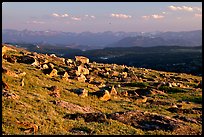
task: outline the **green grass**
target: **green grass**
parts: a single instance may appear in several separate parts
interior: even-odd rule
[[[175,115],[165,110],[171,106],[160,105],[156,105],[148,103],[142,103],[140,104],[136,103],[134,99],[130,99],[127,97],[120,97],[116,98],[112,97],[110,101],[101,101],[95,96],[90,95],[84,98],[80,97],[71,91],[73,89],[84,88],[90,92],[98,91],[100,89],[96,86],[88,83],[80,83],[76,80],[64,81],[58,77],[52,78],[48,77],[40,70],[28,64],[18,63],[13,64],[5,61],[3,61],[3,66],[12,71],[26,72],[25,78],[25,87],[20,86],[22,77],[12,77],[2,73],[2,78],[9,86],[9,92],[17,94],[20,98],[15,100],[6,98],[2,95],[2,130],[5,135],[23,135],[27,134],[31,135],[34,133],[25,133],[21,130],[22,126],[17,125],[15,121],[26,122],[30,122],[39,126],[38,135],[50,135],[55,134],[70,135],[75,134],[70,131],[73,129],[81,130],[90,134],[97,135],[156,135],[175,134],[175,133],[160,131],[145,131],[135,128],[130,125],[124,124],[116,120],[108,119],[107,122],[102,123],[92,122],[86,122],[82,119],[76,120],[65,119],[64,116],[68,113],[76,113],[69,111],[65,108],[56,105],[51,101],[58,100],[69,102],[82,107],[90,107],[98,112],[102,112],[108,114],[121,111],[137,110],[141,110],[171,116]],[[166,101],[175,103],[179,100],[191,101],[192,103],[188,107],[202,107],[202,92],[200,91],[187,90],[179,88],[171,88],[163,86],[159,89],[167,92],[169,96],[156,95],[152,95],[149,97],[155,100]],[[147,87],[150,84],[146,82],[132,82],[124,86],[126,87],[115,88],[119,92],[123,92],[129,90],[133,90]],[[50,92],[47,88],[55,85],[59,87],[61,97],[57,98],[53,97],[48,94]],[[60,62],[53,62],[58,70],[63,71],[66,66],[59,66]],[[189,117],[198,117],[201,115],[195,114],[188,114]],[[193,125],[195,129],[201,130],[201,126],[197,125]],[[21,55],[17,52],[9,52],[10,55]],[[99,80],[107,81],[109,79],[103,79],[99,77],[95,78]],[[119,82],[113,82],[112,85],[123,84]],[[139,69],[135,69],[137,74],[141,73]],[[202,79],[196,76],[195,79]],[[192,77],[188,75],[184,77]],[[157,71],[152,73],[157,74]]]

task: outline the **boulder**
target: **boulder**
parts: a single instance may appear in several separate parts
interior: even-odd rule
[[[122,93],[121,91],[121,95],[127,97],[128,96],[128,92],[127,91],[123,91]]]
[[[122,78],[127,78],[127,72],[122,72]]]
[[[75,58],[76,62],[80,62],[84,64],[87,63],[89,63],[89,59],[87,57],[79,56],[75,56]]]
[[[177,84],[174,82],[173,82],[170,84],[174,87],[177,87]]]
[[[77,77],[77,80],[80,82],[85,82],[87,80],[85,76],[82,74],[81,73],[79,77]]]
[[[197,88],[202,88],[202,79],[198,84]]]
[[[117,95],[117,92],[115,88],[114,87],[113,85],[110,92],[111,95]]]
[[[102,96],[98,98],[103,101],[107,101],[110,100],[111,97],[108,91],[106,90],[105,90],[102,95]]]
[[[80,88],[76,90],[75,91],[76,95],[77,94],[81,97],[87,97],[88,95],[88,91],[85,89]]]
[[[145,96],[139,96],[136,101],[138,103],[145,103],[147,101],[147,97]]]
[[[27,56],[21,56],[19,60],[16,62],[28,64],[34,64],[32,63],[36,62],[35,58],[31,56],[25,55]]]
[[[96,95],[99,99],[103,101],[107,101],[111,99],[111,96],[109,92],[107,91],[109,90],[98,90],[100,91],[93,92],[92,95]]]
[[[69,75],[66,71],[62,71],[64,72],[58,72],[58,76],[59,74],[62,79],[67,81],[70,76]]]
[[[43,64],[42,67],[44,69],[48,69],[49,68],[47,64]]]
[[[65,59],[64,63],[68,66],[73,63],[73,60],[71,59]]]
[[[4,54],[3,57],[4,60],[5,58],[8,62],[12,63],[16,63],[17,61],[16,57],[14,56],[10,56],[6,54]]]
[[[54,65],[52,63],[48,63],[49,68],[50,68],[54,69]]]
[[[79,76],[80,74],[87,75],[89,74],[89,70],[85,68],[81,65],[77,67],[76,75]]]
[[[2,44],[2,57],[7,51],[12,50],[10,51],[15,51],[17,50],[10,48],[12,47],[9,47],[4,44]]]
[[[52,77],[54,76],[58,76],[57,71],[56,69],[45,69],[43,70],[44,74],[45,74]]]
[[[60,96],[60,91],[58,87],[56,86],[52,86],[48,89],[52,92],[49,93],[49,95],[59,98]]]
[[[118,77],[119,76],[119,72],[115,71],[112,71],[111,74],[112,78],[113,76]]]
[[[23,87],[25,85],[24,81],[24,77],[21,81],[21,86]]]

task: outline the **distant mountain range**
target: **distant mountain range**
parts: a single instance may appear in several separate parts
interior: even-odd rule
[[[175,32],[121,32],[123,31],[117,32],[112,32],[110,31],[94,33],[90,32],[75,33],[71,32],[53,31],[38,31],[22,30],[22,31],[7,29],[2,30],[2,43],[24,43],[37,44],[41,44],[45,45],[46,44],[57,45],[84,50],[96,49],[100,49],[106,47],[132,47],[137,46],[144,47],[161,46],[165,45],[166,46],[170,46],[174,45],[181,46],[202,46],[202,30],[189,31]]]

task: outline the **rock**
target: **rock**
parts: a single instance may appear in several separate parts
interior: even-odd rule
[[[49,75],[49,76],[53,77],[54,76],[58,76],[57,71],[56,69],[53,69]]]
[[[126,66],[123,71],[124,72],[129,72],[129,70]]]
[[[154,89],[152,89],[150,90],[151,94],[155,95],[153,94],[158,94],[166,96],[168,96],[168,94],[163,92],[163,91],[158,90]]]
[[[197,88],[201,88],[202,90],[202,79],[198,84]]]
[[[23,88],[24,84],[24,77],[21,81],[21,85]]]
[[[75,56],[76,63],[77,62],[81,62],[83,64],[87,63],[88,64],[89,63],[89,59],[87,57],[79,56]]]
[[[96,95],[99,99],[103,101],[107,101],[110,100],[111,96],[109,92],[107,91],[109,90],[101,90],[91,93],[92,95]]]
[[[145,96],[139,96],[136,101],[138,103],[145,103],[147,101],[147,97]]]
[[[139,94],[134,90],[128,90],[127,92],[129,96],[137,96],[138,98]]]
[[[59,98],[60,96],[60,91],[58,87],[56,86],[52,86],[48,89],[52,92],[50,93],[49,94],[49,95]]]
[[[58,57],[54,54],[51,54],[50,57]]]
[[[110,72],[111,70],[111,68],[105,68],[106,72]]]
[[[61,107],[65,108],[72,113],[81,112],[82,113],[91,113],[96,111],[92,108],[88,106],[81,106],[74,104],[72,104],[72,103],[60,100],[61,101],[54,101],[52,102],[58,106],[62,106]],[[68,114],[63,117],[65,118],[69,117],[69,115],[71,114]],[[76,114],[72,114],[75,115],[76,115]],[[80,113],[76,113],[78,114]]]
[[[49,69],[48,65],[47,64],[43,64],[42,68],[45,69]]]
[[[87,78],[89,83],[92,83],[94,81],[94,77],[90,75],[88,75]]]
[[[7,75],[14,77],[18,77],[18,75],[14,72],[10,70],[3,68],[5,69],[2,68],[4,73]]]
[[[3,90],[2,92],[2,96],[3,96],[9,99],[15,99],[13,100],[18,99],[20,98],[17,94],[10,92],[6,90]]]
[[[172,85],[169,81],[167,84],[168,87],[172,87]]]
[[[127,78],[127,72],[122,72],[119,76],[124,79]]]
[[[88,95],[88,91],[85,89],[80,89],[82,88],[78,89],[74,92],[77,94],[81,97],[87,97]]]
[[[22,77],[26,75],[26,72],[21,72],[23,73],[18,74],[18,76],[22,76]]]
[[[63,75],[61,76],[64,78],[69,78],[69,76],[67,72],[65,71]]]
[[[81,73],[79,77],[77,77],[77,80],[80,82],[85,82],[87,80],[85,76],[82,74]]]
[[[48,63],[49,68],[54,69],[54,65],[52,63]]]
[[[2,83],[3,89],[9,89],[9,87],[7,83],[3,80],[2,79]]]
[[[121,92],[122,97],[123,96],[127,96],[126,97],[128,96],[128,92],[126,91],[125,91]]]
[[[30,65],[35,66],[39,66],[39,62],[35,59],[35,61]]]
[[[3,57],[4,60],[5,58],[8,62],[12,63],[16,63],[17,61],[16,57],[14,56],[9,56],[6,54],[4,54]]]
[[[177,108],[179,107],[175,104],[174,104],[170,107],[173,108]]]
[[[38,126],[35,124],[28,122],[21,122],[17,121],[16,124],[19,124],[17,125],[24,127],[21,129],[23,129],[25,133],[29,133],[34,132],[32,133],[36,134],[38,130]]]
[[[89,74],[89,70],[85,68],[81,65],[77,67],[76,75],[79,76],[80,74],[87,75]]]
[[[173,87],[177,87],[177,85],[174,81],[172,84]]]
[[[114,87],[113,85],[110,92],[110,95],[117,95],[117,92],[115,88]]]
[[[16,51],[16,50],[12,48],[7,46],[8,45],[2,44],[2,56],[8,51]]]
[[[17,60],[17,62],[22,63],[28,64],[32,64],[32,63],[36,62],[35,58],[31,56],[25,55],[27,56],[21,56],[19,60]]]
[[[107,101],[110,100],[111,97],[108,91],[106,90],[105,89],[103,96],[99,98],[99,99],[103,101]]]
[[[119,76],[119,72],[115,71],[112,71],[110,75],[112,76],[110,77],[118,77]]]

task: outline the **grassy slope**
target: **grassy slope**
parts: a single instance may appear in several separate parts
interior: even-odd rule
[[[76,104],[80,106],[89,106],[96,110],[100,112],[107,113],[111,113],[120,111],[133,110],[146,110],[150,112],[154,112],[166,115],[171,116],[175,115],[166,110],[169,106],[161,106],[150,104],[151,103],[138,104],[133,100],[128,100],[126,97],[122,100],[116,99],[106,102],[100,100],[94,96],[89,96],[85,98],[82,98],[75,94],[69,91],[72,89],[80,88],[84,88],[91,92],[98,90],[98,87],[91,84],[85,83],[80,83],[75,80],[71,80],[71,82],[64,81],[59,78],[55,78],[55,80],[49,77],[42,73],[42,71],[35,68],[29,65],[21,63],[17,63],[13,64],[3,60],[3,66],[7,68],[12,71],[26,72],[25,81],[25,86],[21,88],[20,84],[21,79],[20,77],[16,78],[9,76],[5,74],[2,74],[2,78],[9,84],[9,91],[14,93],[20,96],[20,98],[15,100],[6,98],[2,96],[2,129],[4,134],[28,134],[21,131],[21,126],[16,124],[16,121],[25,122],[30,122],[35,124],[39,126],[38,134],[74,134],[69,131],[73,128],[78,128],[82,129],[91,130],[92,134],[138,134],[172,134],[171,132],[163,131],[144,131],[122,123],[118,121],[109,119],[107,123],[101,123],[93,122],[87,123],[82,119],[76,120],[64,119],[63,117],[68,113],[73,113],[75,112],[70,112],[63,108],[52,103],[53,100],[61,100]],[[191,90],[187,92],[177,93],[172,93],[167,97],[156,95],[151,95],[155,100],[175,102],[179,99],[183,99],[193,101],[190,105],[193,107],[202,107],[201,103],[195,103],[197,102],[192,100],[195,96],[202,99],[201,91],[195,92]],[[61,98],[56,98],[48,95],[49,91],[46,87],[54,86],[52,85],[57,85],[60,89]],[[135,87],[122,87],[117,89],[118,91],[122,91],[125,89],[130,89]],[[193,76],[189,75],[185,75],[182,77],[193,77],[201,81],[201,77]],[[201,131],[201,126],[193,124],[195,130]],[[189,117],[199,117],[199,114],[188,114]],[[142,73],[140,69],[135,69],[136,75]],[[159,75],[159,71],[153,71],[152,73]],[[59,64],[57,61],[53,63]],[[18,52],[16,55],[20,55]],[[186,107],[190,107],[187,104]],[[34,133],[27,133],[32,134]]]

